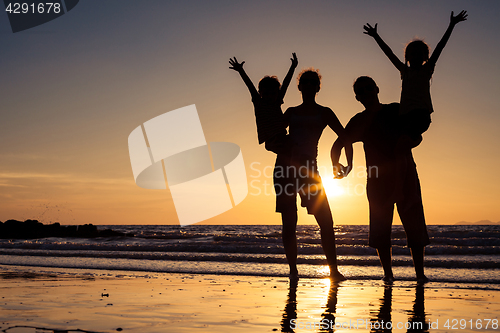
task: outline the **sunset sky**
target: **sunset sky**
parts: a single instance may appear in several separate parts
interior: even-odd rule
[[[82,0],[73,10],[59,18],[40,26],[13,34],[6,13],[0,15],[0,221],[11,219],[37,219],[45,223],[58,221],[64,224],[179,224],[169,190],[144,190],[134,183],[126,140],[131,131],[151,118],[187,105],[196,104],[207,141],[233,142],[241,147],[249,182],[253,181],[246,199],[232,210],[203,222],[211,224],[280,224],[280,215],[275,213],[270,174],[276,156],[258,144],[254,115],[249,93],[237,73],[228,69],[230,56],[246,61],[244,68],[255,83],[265,75],[276,75],[282,80],[290,64],[291,52],[297,52],[299,68],[314,67],[320,70],[324,80],[316,101],[333,109],[344,126],[363,106],[353,98],[352,83],[360,75],[372,76],[380,87],[380,99],[383,103],[398,102],[402,83],[398,72],[370,37],[362,33],[364,23],[378,24],[379,34],[402,60],[404,45],[415,37],[423,38],[433,50],[448,26],[450,13],[468,10],[468,20],[457,25],[436,66],[431,88],[434,107],[433,122],[422,143],[414,152],[422,187],[427,224],[453,224],[460,221],[500,220],[500,64],[500,19],[500,1],[342,1],[242,1]],[[326,128],[320,142],[318,160],[329,194],[335,224],[368,224],[368,206],[364,189],[364,157],[361,143],[355,144],[355,170],[348,178],[331,183],[329,151],[337,135]],[[285,98],[283,109],[300,104],[301,98],[294,78]],[[299,224],[312,224],[315,220],[301,209]]]

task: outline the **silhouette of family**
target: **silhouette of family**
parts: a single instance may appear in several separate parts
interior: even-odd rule
[[[298,278],[296,228],[298,219],[296,197],[298,193],[301,199],[301,206],[314,216],[320,228],[321,242],[330,270],[330,275],[333,282],[346,279],[338,270],[332,213],[322,184],[317,165],[318,143],[324,129],[329,126],[338,136],[331,149],[331,157],[335,178],[339,179],[347,176],[353,168],[353,142],[363,142],[366,161],[367,179],[366,191],[369,204],[369,246],[377,250],[384,273],[384,281],[392,283],[394,279],[391,263],[391,233],[393,214],[395,204],[405,230],[414,265],[417,281],[422,284],[429,280],[424,273],[424,247],[430,243],[425,222],[420,185],[412,150],[421,143],[423,134],[430,126],[433,109],[430,92],[430,82],[436,63],[456,24],[467,19],[467,11],[462,11],[457,15],[451,14],[448,28],[430,57],[428,45],[421,40],[414,40],[406,46],[403,64],[378,34],[377,25],[365,24],[364,33],[374,38],[384,53],[400,72],[402,81],[401,98],[399,103],[383,104],[378,99],[379,87],[371,77],[363,76],[356,78],[353,87],[355,97],[366,109],[355,115],[344,128],[332,110],[315,102],[321,87],[321,75],[317,69],[309,68],[301,71],[298,76],[298,87],[302,97],[302,103],[283,112],[281,108],[286,92],[298,63],[296,53],[292,54],[290,68],[281,85],[276,76],[266,76],[260,80],[257,90],[243,68],[245,61],[239,62],[235,57],[229,60],[232,69],[239,73],[250,92],[254,108],[259,144],[265,144],[266,149],[277,154],[273,178],[276,195],[276,212],[281,213],[283,245],[290,270],[290,277]],[[346,156],[347,166],[338,163],[343,148]]]

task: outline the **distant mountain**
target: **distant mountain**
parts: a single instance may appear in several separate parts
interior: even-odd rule
[[[493,222],[489,220],[480,220],[482,221],[473,222],[461,221],[454,224],[456,225],[500,225],[500,221],[498,222]]]

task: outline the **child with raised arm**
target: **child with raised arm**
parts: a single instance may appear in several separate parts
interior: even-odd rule
[[[431,122],[430,114],[434,111],[432,104],[430,92],[430,80],[434,71],[434,67],[452,32],[456,24],[467,19],[467,12],[463,10],[455,17],[452,10],[448,28],[429,59],[429,48],[427,44],[421,40],[414,40],[407,45],[405,51],[405,63],[401,62],[386,43],[382,40],[377,31],[377,24],[373,27],[367,23],[364,27],[364,33],[374,38],[377,43],[385,54],[400,72],[402,81],[402,87],[400,103],[400,111],[401,119],[403,124],[402,128],[403,132],[409,136],[413,142],[410,146],[415,147],[421,142],[422,138],[421,134],[427,130]]]
[[[294,71],[298,64],[298,60],[295,53],[292,53],[291,66],[281,86],[276,76],[266,76],[259,81],[258,88],[258,92],[243,68],[244,61],[239,63],[235,57],[229,60],[231,68],[239,73],[250,92],[254,106],[258,136],[259,144],[265,143],[265,148],[277,154],[287,152],[289,148],[287,142],[287,132],[283,114],[281,107],[287,89],[293,76]]]

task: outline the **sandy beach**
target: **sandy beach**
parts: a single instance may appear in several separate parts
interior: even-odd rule
[[[500,311],[500,290],[472,288],[464,284],[429,283],[422,287],[408,281],[395,282],[393,286],[385,286],[381,281],[365,280],[345,281],[334,285],[328,279],[303,278],[292,284],[287,278],[273,277],[157,273],[26,267],[16,266],[0,266],[1,280],[1,297],[0,331],[9,333],[32,332],[191,332],[198,330],[209,332],[354,332],[386,331],[401,332],[499,331],[498,318]]]

